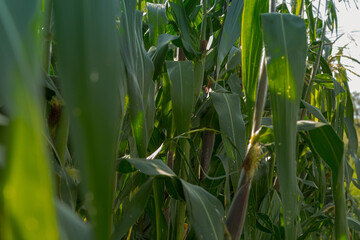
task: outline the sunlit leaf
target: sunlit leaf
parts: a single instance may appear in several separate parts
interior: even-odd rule
[[[301,101],[302,103],[308,111],[310,113],[315,117],[325,123],[328,123],[324,116],[323,115],[320,111],[319,109],[304,101]]]
[[[242,56],[242,78],[246,100],[246,106],[249,119],[252,119],[253,114],[255,105],[258,79],[259,73],[261,56],[263,48],[262,47],[262,36],[260,18],[260,14],[263,13],[268,12],[269,5],[269,1],[257,0],[245,0],[244,5],[244,12],[242,18],[241,36]],[[252,121],[249,120],[248,129],[251,129]]]
[[[275,140],[275,147],[277,163],[277,168],[283,207],[285,234],[286,238],[291,239],[295,239],[297,235],[297,215],[299,210],[298,195],[298,188],[296,176],[296,123],[298,115],[301,94],[304,81],[305,69],[306,51],[307,47],[305,25],[303,20],[298,17],[286,14],[273,14],[262,14],[261,18],[266,55],[267,72],[269,84]]]
[[[51,169],[45,135],[44,124],[42,117],[40,98],[40,84],[41,75],[39,33],[33,33],[35,28],[37,32],[41,28],[40,21],[40,1],[32,0],[30,1],[0,1],[0,70],[1,74],[0,81],[1,86],[0,98],[9,117],[8,137],[6,141],[6,160],[4,160],[5,167],[2,171],[2,176],[0,186],[1,217],[2,221],[0,233],[0,239],[59,239],[59,231],[57,226],[54,199],[53,180],[50,174]]]

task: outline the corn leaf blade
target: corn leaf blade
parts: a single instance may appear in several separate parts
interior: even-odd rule
[[[188,61],[180,61],[174,62],[166,61],[167,70],[169,77],[171,81],[171,95],[173,112],[174,118],[177,134],[181,134],[189,130],[190,124],[191,114],[193,109],[194,89],[193,90],[194,82],[194,70],[192,62]]]
[[[32,0],[30,1],[0,1],[0,69],[1,75],[0,80],[1,86],[0,97],[9,116],[9,122],[6,146],[6,156],[5,169],[1,169],[2,174],[0,187],[1,217],[2,221],[0,235],[1,239],[59,239],[59,233],[56,218],[54,202],[53,180],[50,174],[49,154],[47,150],[40,101],[40,83],[41,75],[39,33],[34,33],[35,28],[37,32],[41,27],[39,20],[41,19],[39,9],[40,1]]]
[[[275,139],[275,146],[278,174],[283,207],[285,233],[286,239],[295,239],[297,236],[297,215],[299,210],[298,195],[298,189],[296,175],[296,125],[305,72],[305,65],[307,44],[306,39],[306,33],[304,21],[300,18],[286,14],[262,14],[261,18],[262,24],[264,42],[265,46],[267,71],[271,101],[273,123]]]
[[[268,12],[269,5],[269,1],[257,0],[244,0],[244,10],[242,18],[241,36],[242,56],[241,54],[242,62],[242,76],[246,101],[247,112],[250,120],[253,115],[255,105],[257,88],[257,82],[259,73],[261,56],[262,52],[262,36],[260,20],[260,14],[263,13]],[[252,121],[249,121],[249,125],[248,129],[252,129],[251,128]]]
[[[217,55],[217,76],[219,73],[221,65],[226,56],[229,52],[233,45],[239,37],[241,33],[241,26],[242,16],[243,12],[244,0],[237,0],[232,2],[227,13],[222,32]]]
[[[155,109],[154,96],[154,84],[152,80],[154,72],[154,66],[143,45],[142,28],[142,12],[136,11],[136,1],[128,1],[122,0],[120,3],[120,8],[121,12],[120,17],[120,27],[119,31],[121,54],[125,64],[127,73],[127,86],[129,97],[129,108],[133,133],[135,139],[138,156],[142,157],[146,157],[147,146],[153,130]]]
[[[229,167],[228,171],[231,172],[238,171],[245,157],[246,149],[246,133],[245,124],[241,112],[240,98],[237,94],[217,93],[211,93],[210,95],[215,108],[218,115],[219,116],[220,130],[233,142],[237,149],[233,149],[228,151],[228,156],[229,160],[228,165]],[[234,189],[236,189],[239,181],[240,173],[231,175],[231,178]],[[228,141],[224,136],[222,141]]]
[[[116,146],[120,122],[120,100],[126,96],[120,96],[121,91],[120,76],[117,65],[119,61],[118,48],[114,21],[113,2],[109,1],[104,2],[94,1],[68,1],[54,1],[55,24],[59,61],[64,97],[68,106],[72,130],[71,134],[79,161],[80,171],[84,185],[85,202],[91,223],[94,228],[95,239],[109,238],[111,230],[111,215],[116,153]],[[74,33],[70,39],[69,32]]]

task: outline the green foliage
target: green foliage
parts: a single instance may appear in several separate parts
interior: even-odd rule
[[[334,1],[326,1],[327,15],[321,16],[311,1],[291,0],[291,9],[286,2],[276,6],[267,1],[241,0],[100,1],[0,0],[0,239],[215,239],[350,239],[360,239],[359,189],[360,163],[358,156],[357,120],[358,96],[350,93],[346,66],[342,65],[342,48],[337,53],[325,35],[338,27]],[[278,12],[267,14],[269,5]]]
[[[277,171],[279,179],[280,191],[282,197],[285,233],[286,239],[294,239],[297,235],[297,217],[299,209],[297,180],[296,175],[296,151],[297,147],[296,138],[296,122],[298,117],[299,107],[305,73],[306,45],[305,24],[301,18],[286,14],[271,13],[273,14],[262,14],[262,27],[264,32],[263,36],[264,40],[267,71],[271,101],[272,114],[275,139],[275,148],[277,163]]]

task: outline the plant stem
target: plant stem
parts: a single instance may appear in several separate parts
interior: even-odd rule
[[[338,240],[345,240],[349,239],[347,222],[346,211],[346,206],[344,188],[344,157],[341,164],[340,163],[340,168],[338,172],[338,175],[333,174],[332,184],[333,194],[335,206],[335,238]]]
[[[327,21],[325,21],[322,33],[322,39],[321,37],[320,47],[317,54],[316,59],[314,63],[310,78],[308,86],[306,92],[304,100],[309,103],[310,101],[311,92],[313,84],[313,80],[315,77],[317,73],[317,71],[319,67],[321,57],[324,45],[324,42],[326,30],[326,25]],[[306,113],[306,108],[304,108],[301,114],[300,120],[302,120],[304,117]]]
[[[203,135],[202,148],[201,162],[200,176],[200,180],[201,180],[205,177],[205,173],[207,172],[211,158],[214,145],[215,137],[215,133],[212,131],[204,131]]]
[[[156,226],[156,238],[157,240],[161,240],[161,235],[162,237],[161,230],[162,232],[161,223],[161,202],[159,202],[160,197],[162,198],[165,196],[160,196],[161,192],[160,189],[163,187],[160,182],[162,180],[154,179],[153,182],[153,190],[155,206],[155,210]]]
[[[184,223],[185,219],[186,203],[183,201],[177,201],[176,204],[175,227],[175,239],[178,240],[183,240],[184,234]],[[184,139],[180,139],[179,148],[184,151],[184,159],[178,158],[178,161],[181,161],[182,164],[180,166],[179,176],[184,180],[186,181],[187,179],[189,169],[188,168],[188,164],[184,163],[184,161],[188,161],[189,160],[190,150],[190,146],[188,142]]]
[[[259,128],[260,128],[261,124],[261,119],[263,111],[266,98],[268,83],[267,85],[267,80],[265,63],[265,59],[264,57],[261,65],[260,74],[258,85],[257,94],[253,118],[253,122],[251,135],[252,137]]]
[[[271,155],[270,163],[269,178],[269,188],[270,190],[273,184],[274,167],[275,165],[275,156],[274,151]]]
[[[184,234],[184,221],[185,217],[186,203],[183,201],[177,201],[176,204],[176,211],[175,228],[176,230],[175,235],[175,239],[178,240],[183,240]]]
[[[202,17],[203,17],[201,25],[201,41],[206,40],[206,22],[207,18],[206,20],[207,14],[206,16],[207,10],[207,0],[202,0],[202,11],[203,9]]]
[[[61,118],[59,123],[57,127],[56,128],[55,147],[56,150],[58,154],[63,165],[65,165],[65,157],[68,139],[69,127],[69,120],[68,115],[64,106],[61,108],[63,108],[61,112]]]

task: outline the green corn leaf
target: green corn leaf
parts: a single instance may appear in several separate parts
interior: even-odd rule
[[[196,233],[199,239],[223,239],[224,229],[223,221],[224,211],[221,202],[201,187],[191,184],[177,177],[173,171],[162,161],[156,159],[152,160],[140,159],[123,159],[145,174],[159,178],[168,178],[165,180],[168,191],[177,191],[176,195],[181,196],[186,202],[190,222]]]
[[[265,196],[260,205],[259,212],[259,213],[263,213],[269,216],[271,224],[270,223],[271,229],[271,231],[276,237],[276,239],[281,239],[279,238],[281,237],[276,235],[281,235],[276,232],[276,231],[275,227],[280,215],[281,201],[281,200],[277,192],[273,189],[271,189]],[[257,230],[255,239],[262,239],[268,234],[258,231]]]
[[[301,13],[303,2],[303,0],[296,0],[295,3],[295,13],[296,15],[300,15]]]
[[[236,147],[240,153],[240,156],[235,149],[228,151],[228,155],[229,161],[228,165],[229,167],[229,172],[238,171],[245,157],[246,149],[245,124],[241,112],[240,98],[237,94],[217,93],[211,93],[210,96],[219,117],[220,129],[225,135],[229,137]],[[237,189],[240,173],[231,175],[231,178],[234,189]],[[222,141],[228,141],[224,136]]]
[[[166,12],[165,5],[163,4],[156,4],[147,2],[146,4],[148,11],[148,21],[150,32],[150,43],[152,46],[156,46],[158,39],[160,35],[165,33],[166,23],[167,25]]]
[[[0,81],[1,86],[0,97],[4,109],[7,113],[9,118],[6,141],[2,143],[2,148],[6,147],[6,157],[1,168],[0,197],[1,207],[0,212],[1,216],[0,239],[59,239],[59,232],[55,213],[53,182],[50,172],[49,154],[47,150],[43,117],[41,110],[40,94],[41,64],[40,54],[41,18],[40,7],[42,2],[36,0],[24,1],[8,1],[0,0],[0,70],[1,74]],[[2,127],[2,135],[4,134]]]
[[[58,234],[54,204],[54,196],[52,180],[50,174],[49,157],[45,143],[42,115],[37,97],[28,92],[28,88],[24,87],[24,81],[20,78],[14,77],[13,82],[16,86],[13,90],[12,102],[13,100],[12,114],[10,121],[9,132],[10,136],[7,155],[6,172],[3,184],[2,193],[4,229],[1,231],[4,239],[35,239],[43,237],[45,239],[58,239]]]
[[[162,161],[157,159],[149,160],[137,159],[134,158],[130,159],[124,159],[131,164],[137,169],[141,171],[143,173],[150,176],[159,176],[159,175],[171,177],[176,177],[176,174]]]
[[[191,53],[196,54],[200,53],[199,51],[200,47],[200,43],[198,35],[195,30],[191,27],[190,21],[187,15],[186,14],[184,5],[182,0],[172,0],[170,1],[169,1],[172,13],[174,16],[176,20],[176,22],[180,31],[180,34],[183,46],[184,46],[185,50]]]
[[[171,81],[171,92],[172,106],[174,118],[177,134],[181,134],[189,130],[190,124],[191,114],[193,109],[194,89],[193,90],[194,82],[194,71],[192,62],[186,61],[180,61],[174,62],[166,61],[167,70],[169,77]]]
[[[153,79],[156,79],[161,72],[163,67],[163,64],[165,60],[168,49],[168,46],[169,42],[178,39],[178,36],[170,35],[165,33],[160,35],[157,39],[157,45],[156,49],[150,47],[149,54],[153,62],[155,69]]]
[[[160,179],[154,179],[153,184],[153,193],[154,197],[155,213],[154,212],[155,217],[156,235],[156,239],[159,240],[166,239],[168,235],[168,224],[166,220],[162,209],[164,205],[164,197],[165,191],[164,186],[164,181]]]
[[[241,64],[241,50],[239,49],[240,48],[232,47],[229,53],[229,54],[226,66],[228,71],[233,69],[234,68],[239,64]]]
[[[239,95],[240,97],[242,93],[241,83],[241,79],[235,74],[231,74],[228,80],[228,84],[230,87],[232,93],[235,93]]]
[[[307,47],[305,26],[304,22],[301,18],[287,14],[274,14],[262,14],[261,18],[262,22],[263,36],[265,46],[267,71],[273,116],[273,121],[275,140],[275,147],[277,163],[277,167],[283,206],[285,234],[287,239],[296,239],[297,235],[297,215],[299,210],[298,195],[298,188],[296,176],[296,123],[298,115],[300,99],[304,80],[305,70],[306,51]]]
[[[299,120],[301,121],[297,121],[297,130],[300,131],[306,131],[321,127],[327,125],[327,124],[320,122],[311,121],[305,120]]]
[[[192,225],[195,230],[198,239],[223,239],[224,235],[224,231],[223,222],[224,211],[221,202],[213,196],[200,187],[181,180],[185,197],[187,210],[188,211],[189,219]]]
[[[332,188],[333,196],[335,204],[335,231],[336,239],[349,239],[346,215],[346,211],[347,207],[345,202],[344,181],[344,146],[343,142],[335,131],[334,128],[329,125],[324,125],[324,126],[310,130],[309,132],[312,143],[316,151],[327,164],[331,168],[332,174]]]
[[[341,165],[344,151],[343,147],[343,143],[332,127],[329,125],[323,125],[323,126],[315,128],[309,131],[310,136],[313,144],[317,152],[329,166],[333,172],[337,173],[340,165]]]
[[[244,5],[244,0],[236,0],[232,1],[227,13],[226,16],[221,36],[221,38],[218,49],[217,58],[217,75],[219,75],[221,65],[226,56],[229,52],[233,45],[239,37],[241,32],[243,7]]]
[[[57,200],[56,205],[58,215],[58,219],[61,239],[80,240],[89,240],[93,239],[93,235],[92,230],[89,225],[84,222],[80,217],[76,216],[74,212],[66,205],[63,203]]]
[[[347,135],[349,142],[348,141],[349,147],[349,151],[355,154],[357,153],[358,147],[358,139],[355,127],[354,126],[354,125],[350,119],[351,118],[346,117],[345,116],[344,121],[347,131]]]
[[[113,240],[122,238],[130,228],[134,224],[135,224],[138,218],[142,215],[151,194],[152,187],[152,183],[153,179],[149,178],[137,191],[132,199],[128,203],[123,206],[123,212],[115,228],[112,238]],[[144,161],[146,160],[141,160]]]
[[[349,224],[349,228],[356,230],[358,232],[360,232],[360,222],[356,219],[351,217],[347,217],[347,220]]]
[[[313,5],[309,0],[305,0],[306,10],[306,14],[308,18],[309,37],[310,37],[311,42],[314,42],[316,39],[316,32],[315,19],[313,13]]]
[[[318,108],[315,107],[305,101],[301,100],[301,103],[304,104],[304,105],[308,112],[312,114],[315,117],[321,121],[325,123],[329,123],[327,121],[323,115]]]
[[[194,104],[195,104],[199,97],[203,84],[204,72],[203,65],[202,61],[194,61],[194,87],[193,85],[194,92]]]
[[[343,83],[346,85],[346,104],[345,115],[353,124],[354,120],[354,107],[351,93],[350,92],[349,87],[347,83]]]
[[[262,36],[260,20],[260,14],[263,13],[268,12],[269,5],[269,1],[257,0],[245,0],[244,5],[244,11],[242,19],[241,36],[242,56],[242,77],[244,89],[246,100],[246,106],[249,119],[252,119],[253,114],[255,105],[257,89],[257,84],[259,73],[261,56],[262,52]],[[249,121],[248,128],[248,133],[250,132],[249,129],[252,129],[252,121]]]
[[[122,0],[120,3],[121,14],[120,15],[120,27],[119,32],[121,53],[126,67],[127,75],[127,86],[129,97],[129,106],[132,128],[136,144],[137,151],[139,156],[145,157],[148,143],[150,139],[154,123],[155,106],[154,99],[154,85],[153,80],[154,66],[143,45],[142,30],[142,12],[136,11],[136,1],[128,1]]]
[[[121,107],[120,100],[126,96],[121,96],[121,74],[118,70],[124,67],[117,65],[120,63],[118,50],[115,21],[115,14],[113,10],[113,2],[109,1],[104,2],[94,1],[76,1],[67,0],[63,1],[54,1],[56,38],[63,92],[69,112],[70,122],[72,129],[71,135],[77,155],[83,184],[85,202],[91,223],[94,228],[95,239],[104,239],[109,238],[112,224],[111,217],[114,177],[115,172],[116,146],[120,122]],[[68,32],[72,33],[70,38]]]

